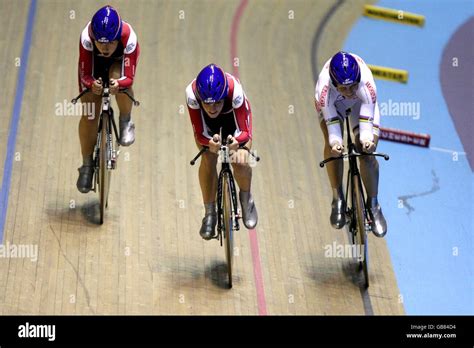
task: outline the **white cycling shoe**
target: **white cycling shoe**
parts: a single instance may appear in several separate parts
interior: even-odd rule
[[[252,196],[250,192],[240,191],[239,197],[241,205],[244,225],[245,225],[247,229],[253,229],[256,227],[258,220],[258,215],[256,207]]]
[[[382,212],[381,206],[378,203],[376,198],[367,198],[367,205],[372,222],[371,224],[372,230],[375,236],[380,237],[384,237],[387,232],[387,223]]]
[[[135,140],[135,126],[132,120],[131,120],[127,122],[120,122],[120,144],[123,146],[129,146],[133,144]]]

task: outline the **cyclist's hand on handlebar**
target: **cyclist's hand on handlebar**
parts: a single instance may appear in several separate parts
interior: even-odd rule
[[[219,152],[221,144],[219,135],[215,134],[211,140],[209,140],[209,150],[213,153],[217,154]]]
[[[341,156],[344,149],[344,146],[338,142],[337,142],[332,146],[331,151],[331,155],[335,157]]]
[[[97,95],[102,95],[103,90],[102,79],[100,78],[96,80],[95,80],[92,85],[92,92]]]
[[[111,95],[116,95],[119,91],[119,84],[117,79],[110,79],[109,84],[109,90]]]
[[[363,141],[362,144],[363,152],[367,153],[371,153],[374,152],[376,147],[374,142],[370,141]]]
[[[229,135],[227,139],[227,143],[230,151],[233,152],[237,151],[239,148],[239,142],[231,135]]]

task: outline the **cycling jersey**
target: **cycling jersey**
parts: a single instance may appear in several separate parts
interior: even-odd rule
[[[116,50],[110,57],[105,57],[101,56],[94,42],[89,35],[89,30],[90,22],[86,25],[81,34],[80,43],[79,47],[80,51],[78,68],[79,80],[79,87],[81,91],[86,88],[90,88],[95,80],[102,76],[105,67],[110,67],[114,62],[119,61],[122,67],[121,76],[118,80],[120,88],[126,88],[132,86],[138,60],[140,50],[136,34],[130,24],[123,21],[121,37]]]
[[[191,121],[197,141],[202,145],[207,145],[214,134],[219,134],[221,127],[223,137],[230,135],[234,136],[239,143],[243,144],[252,139],[252,114],[249,102],[238,79],[226,72],[226,76],[229,84],[229,90],[227,96],[224,100],[224,105],[222,110],[218,116],[214,118],[209,117],[202,106],[202,101],[197,97],[196,88],[196,82],[195,78],[186,88],[186,99]]]
[[[355,133],[360,133],[360,141],[373,141],[375,135],[379,135],[380,115],[377,100],[377,95],[375,83],[371,71],[362,59],[357,55],[350,53],[357,61],[360,67],[361,73],[361,78],[356,91],[353,97],[347,98],[340,94],[331,81],[329,73],[330,59],[325,63],[319,77],[315,89],[315,105],[321,121],[324,119],[328,129],[330,146],[332,146],[337,142],[343,144],[340,122],[348,115],[348,110],[351,110],[351,124]]]

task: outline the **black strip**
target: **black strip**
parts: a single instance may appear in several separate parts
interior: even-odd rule
[[[404,343],[409,345],[430,347],[441,345],[450,347],[463,343],[472,347],[473,338],[472,317],[450,316],[443,317],[437,316],[284,316],[235,316],[231,317],[215,316],[180,317],[172,316],[47,316],[0,316],[0,344],[2,348],[31,346],[36,348],[46,346],[66,347],[70,344],[74,344],[78,347],[89,347],[95,345],[118,347],[124,345],[130,348],[141,347],[143,343],[151,343],[155,348],[172,344],[184,344],[188,347],[194,347],[198,344],[217,345],[222,348],[234,343],[245,348],[249,342],[260,345],[274,343],[282,344],[288,347],[295,347],[299,343],[311,343],[310,347],[316,347],[322,344],[341,344],[345,347],[354,347],[371,345],[382,346]],[[53,327],[41,329],[32,328],[32,325],[54,325],[54,342],[52,337]],[[455,334],[455,337],[434,338],[433,334]],[[411,334],[420,334],[428,337],[411,337]],[[33,337],[37,333],[45,333],[40,337]]]

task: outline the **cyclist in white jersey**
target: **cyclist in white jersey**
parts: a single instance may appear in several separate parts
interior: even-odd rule
[[[319,116],[320,126],[323,132],[325,140],[324,157],[340,156],[344,150],[343,141],[343,121],[345,117],[350,117],[350,123],[355,136],[355,144],[358,152],[373,153],[377,147],[379,135],[380,117],[375,83],[371,71],[360,57],[354,54],[341,51],[336,54],[326,62],[318,78],[315,90],[315,105]],[[379,169],[377,159],[373,156],[360,157],[360,171],[367,194],[367,205],[371,216],[373,233],[379,237],[383,237],[387,231],[387,224],[377,199],[378,193]],[[327,164],[327,171],[333,193],[332,209],[330,219],[331,224],[338,229],[342,228],[345,224],[345,214],[346,204],[342,187],[343,167],[343,161],[334,161]]]

